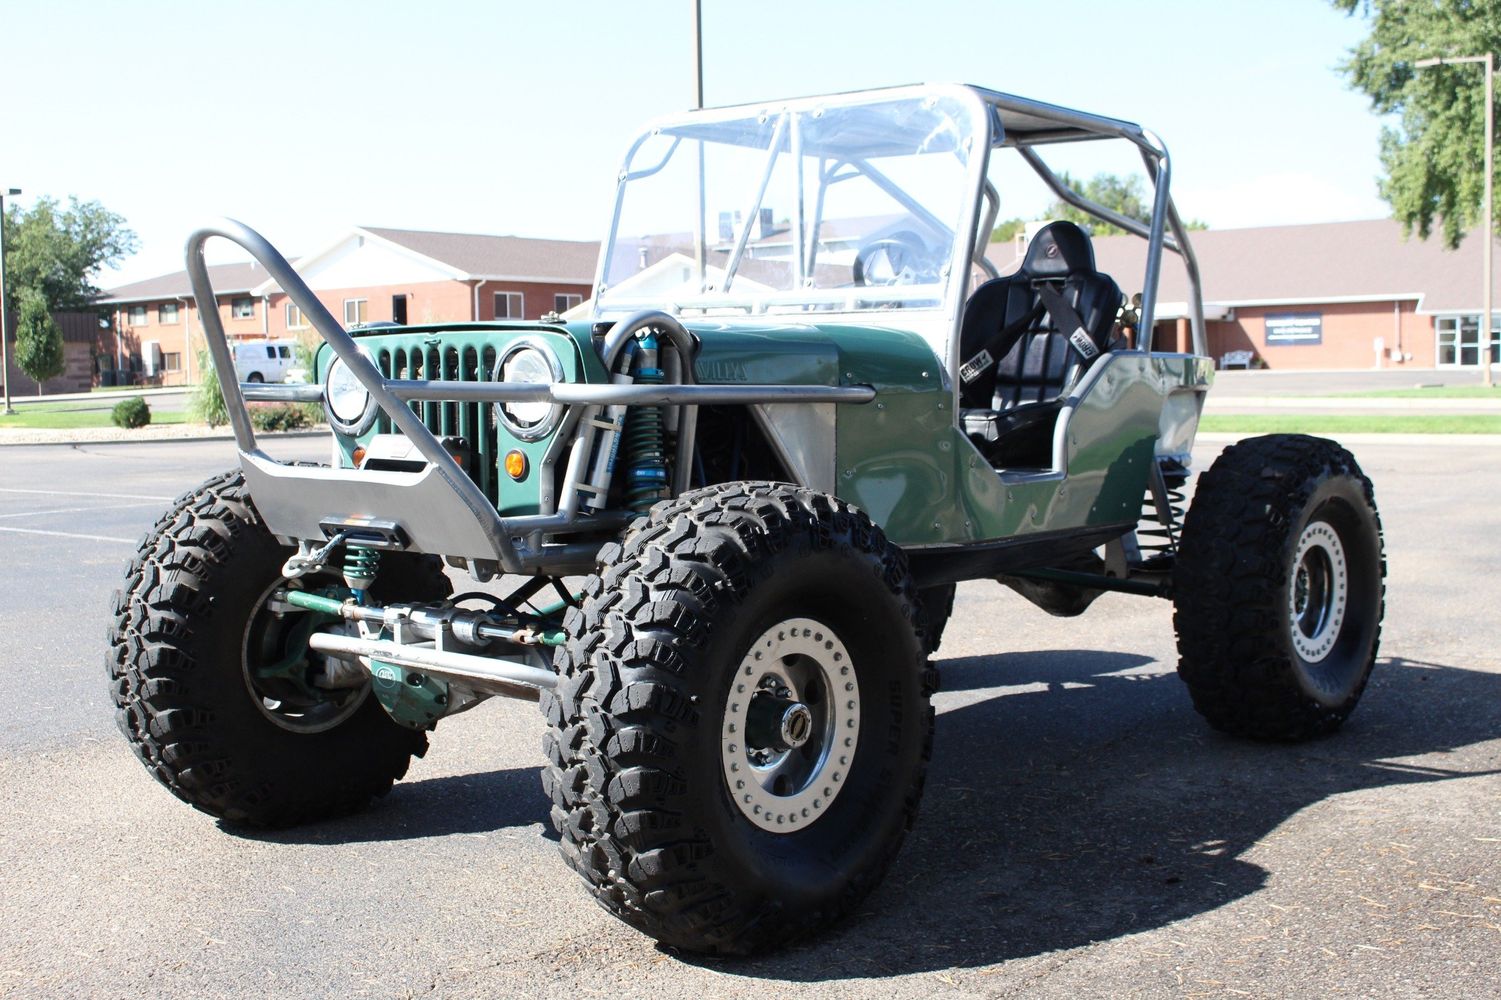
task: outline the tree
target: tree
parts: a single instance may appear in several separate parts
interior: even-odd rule
[[[1082,184],[1064,170],[1057,174],[1064,185],[1096,203],[1128,217],[1148,221],[1151,211],[1150,201],[1141,177],[1136,175],[1123,176],[1102,172]],[[1095,237],[1125,234],[1124,229],[1096,219],[1085,212],[1061,200],[1056,200],[1045,210],[1044,217],[1050,220],[1066,220],[1088,228]],[[997,225],[991,236],[991,242],[1005,242],[1013,237],[1026,226],[1022,219],[1013,219]],[[1202,230],[1208,226],[1199,220],[1187,220],[1184,225],[1190,230]]]
[[[990,236],[990,242],[994,243],[1009,242],[1025,229],[1025,220],[1018,217],[997,223]]]
[[[1445,245],[1457,248],[1466,231],[1482,222],[1484,107],[1483,67],[1467,63],[1418,69],[1412,64],[1423,58],[1481,55],[1501,49],[1501,0],[1425,0],[1422,4],[1397,0],[1329,0],[1338,10],[1370,20],[1370,35],[1350,51],[1340,68],[1355,89],[1367,94],[1376,113],[1399,116],[1397,126],[1382,128],[1380,154],[1384,174],[1378,189],[1406,231],[1427,239],[1439,219]]]
[[[1122,176],[1105,172],[1098,173],[1082,185],[1066,172],[1059,172],[1059,178],[1066,186],[1094,202],[1129,218],[1148,221],[1151,214],[1151,203],[1141,176],[1137,175]],[[1054,220],[1066,220],[1089,228],[1094,236],[1122,235],[1127,231],[1115,226],[1098,220],[1078,208],[1060,200],[1055,202],[1047,209],[1047,218]],[[1192,230],[1207,229],[1207,224],[1194,218],[1184,221],[1185,228]]]
[[[53,318],[45,296],[35,288],[26,288],[20,292],[20,313],[16,333],[16,361],[20,368],[37,383],[39,395],[42,383],[61,374],[65,368],[64,343],[60,329]]]
[[[55,310],[85,309],[100,293],[91,280],[102,267],[113,267],[138,247],[138,239],[122,217],[106,209],[97,201],[83,202],[72,196],[65,210],[52,198],[41,198],[27,212],[13,204],[7,207],[5,261],[8,297],[13,305],[21,296],[9,290],[36,289]]]

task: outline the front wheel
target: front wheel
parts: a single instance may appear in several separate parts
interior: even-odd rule
[[[1200,481],[1184,525],[1174,577],[1176,631],[1180,655],[1179,674],[1190,690],[1196,708],[1214,727],[1233,734],[1265,739],[1300,740],[1334,731],[1345,721],[1361,697],[1375,660],[1384,605],[1384,557],[1380,522],[1371,485],[1350,453],[1332,441],[1300,435],[1273,435],[1243,441],[1226,449]]]
[[[616,546],[607,546],[582,602],[565,620],[569,639],[558,655],[559,687],[543,697],[550,765],[543,771],[565,860],[585,879],[605,908],[666,944],[699,953],[747,953],[816,931],[848,911],[881,879],[915,817],[931,740],[933,675],[926,665],[918,602],[902,555],[862,513],[831,497],[781,484],[738,484],[702,489],[658,505]]]
[[[388,791],[427,746],[426,734],[393,723],[366,684],[322,689],[308,680],[317,666],[307,648],[308,633],[327,622],[322,616],[280,606],[271,595],[287,583],[280,571],[291,549],[282,546],[258,515],[239,471],[219,475],[179,499],[147,535],[128,567],[124,589],[116,592],[107,665],[118,725],[143,763],[164,786],[192,806],[235,825],[277,827],[350,813]],[[387,598],[437,600],[450,593],[447,581],[436,558],[399,553],[386,555],[373,592]],[[337,575],[298,580],[309,587],[336,584]]]

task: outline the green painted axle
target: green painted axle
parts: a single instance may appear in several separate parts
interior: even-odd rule
[[[316,594],[294,590],[288,590],[287,595],[288,603],[308,610],[343,617],[343,602]]]
[[[317,594],[294,590],[288,590],[287,603],[311,611],[341,617],[355,618],[360,617],[381,618],[380,609],[367,606],[355,605]],[[559,629],[538,630],[535,644],[546,646],[562,646],[566,641],[566,633]],[[486,638],[514,642],[515,630],[507,630],[499,626],[481,625],[481,634]],[[358,609],[352,614],[348,612],[352,609]]]

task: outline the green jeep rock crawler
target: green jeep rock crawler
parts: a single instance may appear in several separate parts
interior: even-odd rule
[[[538,697],[548,725],[543,781],[565,857],[607,909],[666,944],[698,952],[738,953],[775,945],[835,921],[879,881],[915,818],[930,747],[937,673],[930,665],[959,580],[997,578],[1054,614],[1076,615],[1105,590],[1175,599],[1181,677],[1212,726],[1255,738],[1300,739],[1334,730],[1354,708],[1373,664],[1383,604],[1383,545],[1370,485],[1348,453],[1331,442],[1300,436],[1265,437],[1230,447],[1198,483],[1193,508],[1183,515],[1191,445],[1211,377],[1194,256],[1168,193],[1169,157],[1153,133],[1131,124],[975,88],[906,88],[691,113],[652,124],[627,152],[590,310],[583,318],[343,330],[279,253],[247,227],[223,220],[191,236],[188,265],[237,439],[240,466],[179,499],[142,544],[116,602],[109,667],[121,728],[150,770],[181,799],[230,823],[269,827],[346,813],[387,792],[440,719],[493,695]],[[202,259],[206,239],[231,239],[261,262],[322,336],[315,386],[239,385]],[[1086,232],[1058,222],[1036,234],[1017,273],[999,277],[984,254],[999,203],[991,162],[1018,155],[1060,198],[1147,241],[1136,307],[1097,268]],[[1126,219],[1070,191],[1039,155],[1048,144],[1101,139],[1134,145],[1156,187],[1150,220]],[[243,404],[252,400],[322,401],[334,432],[332,466],[282,465],[259,448]],[[1162,250],[1178,254],[1190,278],[1193,355],[1152,349]],[[489,588],[452,597],[444,566]]]

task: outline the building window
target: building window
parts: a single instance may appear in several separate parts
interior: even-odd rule
[[[291,302],[286,302],[285,309],[286,324],[287,328],[293,330],[306,328],[308,324],[300,308],[295,304]]]
[[[1435,319],[1436,345],[1436,363],[1440,366],[1479,366],[1481,352],[1478,314],[1441,316]],[[1501,356],[1501,343],[1497,339],[1501,334],[1501,328],[1493,318],[1491,336],[1491,358],[1493,365]]]
[[[181,370],[181,353],[164,353],[162,356],[163,360],[162,367],[164,371],[175,372]]]
[[[231,306],[231,319],[253,319],[255,315],[255,300],[251,297],[237,297],[232,299]]]
[[[128,307],[127,314],[127,323],[131,326],[138,326],[145,325],[148,321],[147,307],[144,305],[136,305]]]
[[[578,294],[554,294],[554,312],[562,313],[582,303],[582,295]]]
[[[344,326],[349,327],[367,322],[368,304],[367,299],[360,298],[356,299],[345,299],[343,302]]]
[[[162,325],[168,325],[178,323],[179,308],[177,303],[164,303],[159,305],[158,310],[158,323]]]
[[[524,319],[524,300],[523,293],[517,292],[496,292],[494,296],[494,318],[499,319]]]

